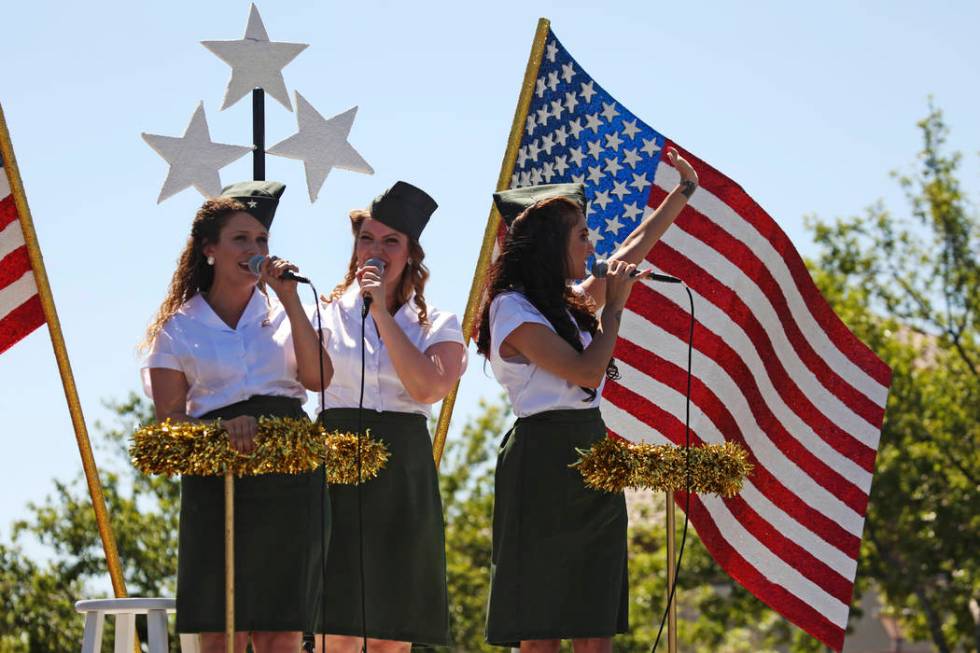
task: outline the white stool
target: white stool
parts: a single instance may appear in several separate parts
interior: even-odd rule
[[[85,627],[81,653],[97,653],[101,652],[102,634],[105,615],[115,615],[115,653],[133,653],[136,638],[135,625],[136,614],[147,614],[149,653],[168,653],[168,639],[167,614],[175,612],[176,606],[175,598],[118,598],[112,599],[82,600],[75,603],[76,612],[85,614]],[[198,638],[197,634],[180,634],[181,653],[199,653]]]

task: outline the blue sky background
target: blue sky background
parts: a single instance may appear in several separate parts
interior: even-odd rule
[[[422,240],[433,276],[427,294],[430,304],[462,313],[537,19],[543,15],[581,66],[639,118],[738,181],[778,221],[803,254],[814,252],[802,216],[854,215],[879,198],[899,212],[905,205],[889,170],[911,168],[921,140],[914,123],[926,114],[928,94],[945,111],[954,148],[965,151],[962,180],[974,197],[978,187],[980,56],[980,5],[970,2],[865,2],[627,3],[497,1],[493,3],[361,1],[354,3],[280,1],[258,3],[271,39],[311,44],[284,72],[288,90],[299,90],[326,118],[359,105],[350,141],[376,171],[374,177],[334,170],[314,205],[309,204],[301,162],[269,156],[267,177],[288,183],[272,236],[272,251],[292,259],[326,291],[342,277],[351,245],[346,215],[399,178],[426,188],[441,204]],[[203,100],[214,141],[239,144],[250,143],[250,102],[218,112],[230,70],[198,41],[242,38],[248,12],[247,1],[67,3],[37,0],[2,7],[0,96],[19,161],[88,424],[111,417],[100,403],[139,389],[136,345],[163,296],[201,195],[189,189],[157,206],[167,164],[140,139],[140,132],[180,136],[198,102]],[[9,523],[52,490],[51,478],[70,479],[81,467],[46,328],[40,329],[0,357],[0,540],[9,538]],[[454,437],[480,397],[496,397],[497,386],[472,352],[449,437]],[[296,117],[271,100],[267,101],[267,144],[294,134]],[[248,157],[222,170],[224,184],[250,176],[252,165]]]

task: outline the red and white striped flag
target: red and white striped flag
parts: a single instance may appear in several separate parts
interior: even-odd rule
[[[16,206],[6,166],[0,155],[0,353],[5,351],[45,322],[43,311]],[[0,125],[5,132],[5,125]]]
[[[586,184],[589,226],[599,254],[607,256],[680,180],[662,151],[675,146],[698,171],[701,184],[677,220],[647,258],[660,269],[683,280],[694,293],[695,309],[691,429],[694,443],[739,442],[749,453],[756,468],[737,497],[692,496],[690,519],[708,550],[730,575],[769,606],[830,647],[842,650],[869,492],[891,374],[889,368],[847,329],[821,296],[784,231],[738,185],[639,120],[594,82],[549,32],[510,187],[576,181]],[[602,410],[611,432],[626,439],[683,445],[689,315],[687,294],[678,286],[646,282],[635,286],[625,313],[616,355],[622,378],[606,385]]]

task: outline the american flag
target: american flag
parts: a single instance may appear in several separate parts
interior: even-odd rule
[[[5,351],[45,322],[40,299],[34,276],[7,173],[7,169],[0,154],[0,353]]]
[[[756,469],[738,497],[691,496],[690,519],[708,550],[727,573],[769,606],[834,650],[842,650],[869,492],[891,374],[889,368],[847,329],[821,296],[794,247],[775,221],[737,184],[638,119],[588,76],[554,35],[549,32],[511,183],[511,187],[577,181],[586,184],[589,227],[599,255],[609,256],[638,223],[679,183],[679,175],[662,152],[673,146],[698,170],[701,184],[682,213],[647,258],[654,266],[685,281],[695,296],[695,315],[691,426],[693,443],[737,442],[748,450]],[[612,434],[631,440],[683,444],[689,315],[687,295],[680,287],[647,282],[633,287],[615,354],[623,378],[605,386],[602,411]]]

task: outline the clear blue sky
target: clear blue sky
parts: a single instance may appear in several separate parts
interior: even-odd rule
[[[777,220],[804,254],[813,251],[802,217],[852,215],[880,197],[898,211],[905,206],[888,171],[911,166],[920,143],[915,121],[924,116],[929,93],[946,112],[954,147],[967,153],[962,174],[967,189],[978,190],[980,43],[975,36],[980,17],[977,3],[848,2],[630,3],[496,1],[491,3],[363,1],[344,3],[282,1],[258,3],[271,39],[311,44],[284,72],[288,89],[300,91],[325,117],[360,106],[350,140],[377,171],[374,176],[332,171],[315,206],[308,202],[302,163],[270,156],[268,176],[289,184],[272,237],[272,250],[297,262],[325,291],[341,278],[351,247],[346,214],[401,177],[428,190],[441,203],[423,239],[432,273],[429,302],[462,313],[536,21],[545,15],[564,44],[595,79],[643,120],[741,183]],[[212,136],[219,143],[250,143],[249,102],[218,112],[230,69],[198,43],[202,40],[242,38],[249,6],[245,0],[71,3],[37,0],[7,4],[2,10],[0,96],[19,160],[88,423],[110,417],[100,403],[138,389],[137,341],[161,300],[200,196],[192,189],[156,205],[167,166],[140,138],[140,132],[181,135],[198,101],[204,101]],[[51,479],[76,476],[80,463],[46,329],[41,329],[0,357],[0,480],[0,540],[30,500],[41,500],[51,489]],[[472,352],[450,438],[481,396],[496,396],[497,387]],[[295,116],[271,101],[267,104],[268,144],[295,133]],[[250,161],[244,158],[221,173],[225,184],[250,176]]]

